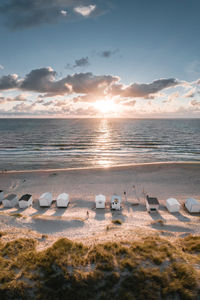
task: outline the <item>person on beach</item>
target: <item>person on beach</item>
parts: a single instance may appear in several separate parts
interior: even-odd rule
[[[125,189],[124,192],[125,201],[127,201],[127,197]]]
[[[87,219],[89,219],[89,211],[87,211]]]

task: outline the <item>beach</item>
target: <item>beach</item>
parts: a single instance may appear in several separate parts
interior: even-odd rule
[[[17,194],[19,199],[25,193],[33,194],[33,206],[25,209],[15,208],[4,208],[0,205],[0,221],[1,231],[7,233],[1,237],[6,241],[22,237],[35,237],[39,242],[39,250],[49,246],[59,238],[63,237],[89,244],[106,241],[127,240],[151,234],[165,236],[170,239],[181,237],[191,234],[196,235],[200,234],[199,218],[200,214],[189,214],[184,207],[185,200],[190,197],[200,200],[200,163],[181,163],[173,162],[171,163],[150,163],[108,168],[98,168],[57,170],[14,171],[4,172],[0,174],[1,189],[7,194],[13,193]],[[68,208],[57,208],[55,202],[48,208],[39,208],[38,199],[43,192],[52,192],[54,201],[61,192],[69,193],[70,201]],[[157,197],[160,203],[159,211],[154,213],[147,213],[145,205],[145,194]],[[166,198],[175,197],[182,205],[179,213],[169,213],[165,206]],[[118,211],[111,211],[109,203],[113,194],[121,195],[122,199],[122,209]],[[96,194],[105,194],[107,203],[106,209],[95,209],[95,198]],[[114,224],[112,220],[120,220],[122,224]],[[125,198],[124,191],[127,193]]]

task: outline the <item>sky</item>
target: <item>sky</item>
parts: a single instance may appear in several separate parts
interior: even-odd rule
[[[200,118],[200,20],[199,16],[200,6],[199,0],[62,0],[1,0],[0,7],[0,117],[107,117],[142,118]]]

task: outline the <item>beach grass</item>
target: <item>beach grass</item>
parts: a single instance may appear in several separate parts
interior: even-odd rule
[[[13,213],[8,214],[13,217],[20,218],[24,216],[20,213],[13,212]]]
[[[184,238],[177,238],[173,241],[169,241],[163,238],[152,236],[143,239],[119,242],[110,242],[88,246],[81,243],[74,242],[64,238],[59,239],[50,247],[40,252],[36,251],[37,241],[33,239],[20,239],[8,242],[0,241],[0,299],[95,299],[109,299],[114,296],[117,299],[196,299],[200,289],[200,270],[195,266],[199,265],[200,251],[200,237],[192,235]]]
[[[114,219],[116,220],[112,220],[112,223],[117,225],[121,225],[122,223],[123,222],[119,219]]]

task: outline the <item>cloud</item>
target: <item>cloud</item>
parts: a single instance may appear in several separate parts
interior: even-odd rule
[[[55,23],[63,20],[63,16],[67,16],[73,19],[76,17],[73,15],[73,11],[75,8],[76,13],[80,14],[83,16],[88,16],[96,9],[96,5],[91,4],[91,0],[36,0],[7,0],[0,4],[0,13],[5,18],[6,22],[6,26],[12,29],[21,29],[33,27],[43,24]],[[67,13],[69,9],[69,14]],[[100,9],[99,12],[100,15]]]
[[[101,51],[97,54],[100,54],[98,55],[104,58],[109,58],[115,54],[120,50],[116,49],[114,50],[107,50]]]
[[[6,98],[2,96],[0,96],[0,105],[6,103]]]
[[[0,70],[3,70],[4,68],[1,64],[0,66]]]
[[[136,100],[132,100],[128,101],[124,101],[123,104],[123,105],[130,106],[134,106],[136,104]]]
[[[189,103],[194,107],[200,108],[200,101],[194,100],[193,100]]]
[[[27,95],[25,94],[20,94],[14,97],[0,97],[0,104],[4,104],[10,102],[23,102],[27,101]]]
[[[85,17],[87,17],[96,9],[96,5],[83,6],[81,5],[82,6],[78,6],[74,8],[74,11],[79,14],[80,14]]]
[[[191,89],[183,96],[186,98],[193,98],[194,97],[196,92],[196,88],[195,87]]]
[[[0,90],[5,90],[14,89],[24,91],[32,91],[37,93],[41,93],[40,98],[45,97],[79,94],[74,98],[77,100],[91,102],[95,99],[104,98],[105,96],[110,97],[120,97],[125,99],[130,98],[138,98],[153,99],[160,95],[161,95],[160,91],[167,88],[175,87],[182,84],[175,79],[162,79],[156,80],[151,83],[132,83],[129,85],[122,84],[119,77],[111,75],[95,75],[91,72],[83,73],[76,73],[62,78],[58,78],[56,71],[49,67],[45,67],[43,68],[35,69],[31,71],[23,78],[19,80],[18,75],[14,74],[0,77]],[[76,61],[76,65],[84,65],[88,62],[87,57]]]
[[[0,77],[0,90],[7,90],[17,88],[19,86],[19,82],[18,75],[16,74],[11,74],[9,75]]]
[[[19,104],[18,104],[13,107],[13,111],[18,112],[30,112],[34,110],[36,104],[34,103],[28,104],[23,102]]]
[[[27,95],[25,94],[21,94],[17,95],[17,96],[13,98],[13,101],[18,101],[22,102],[27,100]]]
[[[61,10],[60,13],[64,16],[68,15],[67,14],[67,11],[65,10]]]
[[[156,80],[151,83],[147,84],[142,84],[134,83],[130,85],[125,87],[125,86],[121,84],[113,85],[111,90],[111,94],[115,95],[119,95],[123,97],[147,97],[150,95],[155,94],[160,91],[167,88],[174,87],[180,84],[176,79],[172,78],[170,79],[162,79]]]
[[[90,94],[103,95],[106,90],[111,84],[116,83],[119,79],[118,77],[109,75],[94,75],[90,72],[86,73],[77,73],[70,75],[56,81],[56,73],[51,67],[47,67],[33,70],[25,76],[25,78],[19,81],[17,75],[12,75],[4,76],[0,78],[0,90],[7,90],[12,88],[16,88],[20,90],[28,91],[32,91],[45,94],[45,96],[49,96],[49,97],[57,95],[68,95],[73,93],[84,94]]]
[[[163,103],[170,103],[176,99],[180,96],[179,93],[180,92],[176,92],[171,94],[170,94],[167,99],[168,100],[164,100]]]
[[[74,68],[79,67],[84,67],[89,65],[89,61],[88,57],[83,57],[77,60],[75,60],[75,65],[73,66]]]
[[[48,68],[43,68],[32,70],[25,78],[22,82],[20,86],[20,89],[29,91],[33,91],[43,93],[47,93],[53,95],[61,94],[70,93],[71,90],[69,86],[62,80],[55,81],[56,72],[50,67],[46,67]]]
[[[94,102],[102,99],[103,97],[104,99],[104,95],[102,95],[102,93],[97,94],[95,93],[87,93],[87,94],[79,96],[77,96],[72,99],[74,103],[78,103],[82,102],[89,103],[94,103]]]
[[[81,73],[70,75],[69,75],[63,79],[65,82],[72,86],[72,90],[74,93],[83,94],[89,94],[93,93],[97,95],[100,94],[98,93],[103,94],[106,89],[112,84],[118,81],[119,79],[118,77],[109,75],[93,75],[93,74],[89,72],[87,73]]]
[[[89,58],[87,57],[82,57],[82,58],[75,60],[75,61],[74,65],[70,66],[72,65],[68,63],[66,67],[66,69],[74,69],[80,67],[86,67],[90,65],[89,60]]]
[[[198,79],[193,83],[199,85],[200,85],[200,79]]]
[[[30,115],[36,116],[43,115],[49,116],[48,115],[80,115],[92,115],[96,116],[97,112],[94,108],[94,107],[86,103],[80,107],[81,106],[73,106],[71,102],[68,102],[63,100],[59,101],[58,100],[44,101],[43,99],[43,103],[38,103],[38,99],[34,102],[24,103],[19,103],[6,111],[0,110],[0,114],[3,115],[13,115],[17,116]]]

